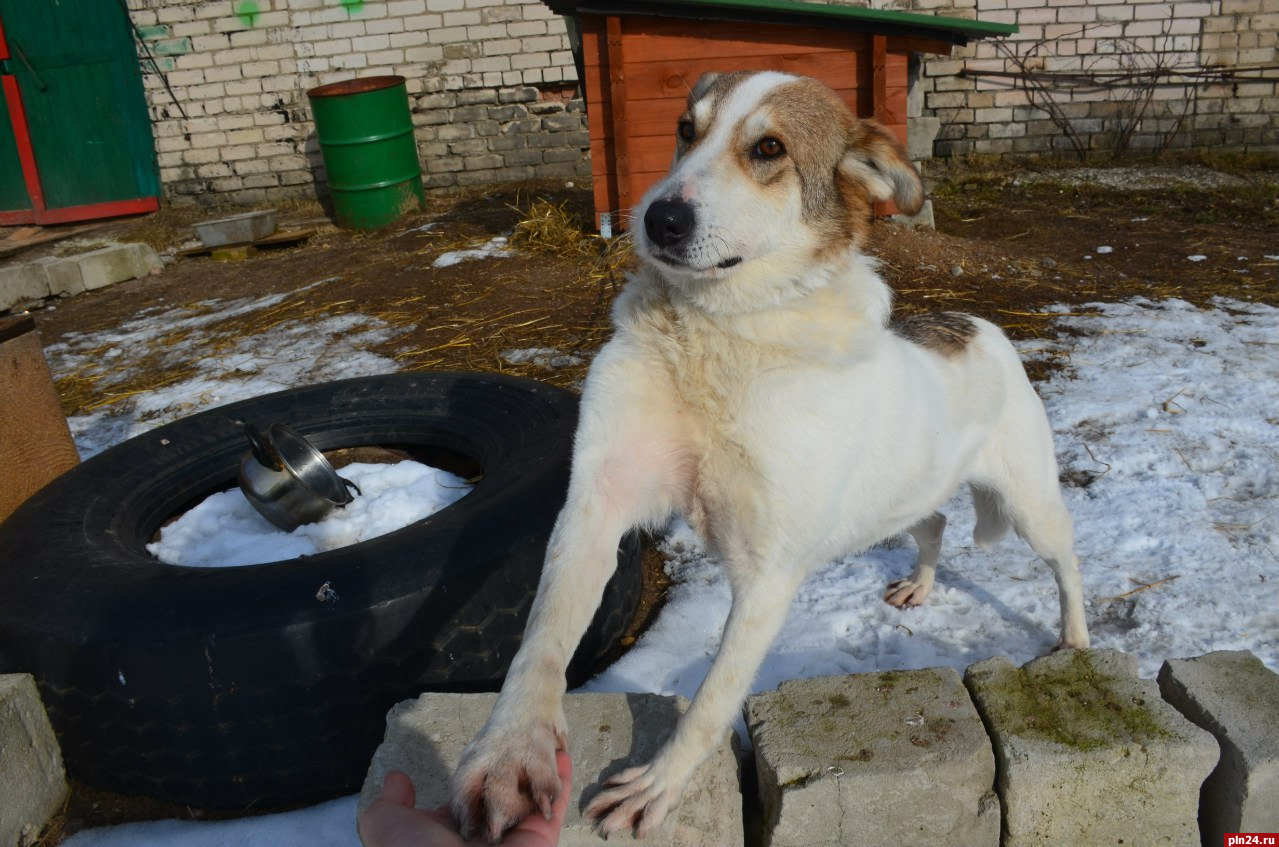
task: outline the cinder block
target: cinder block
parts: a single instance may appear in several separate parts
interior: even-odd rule
[[[34,843],[52,815],[60,808],[68,791],[61,754],[32,677],[27,674],[0,674],[0,787],[0,847],[20,847]]]
[[[1001,656],[969,666],[964,678],[993,741],[997,763],[997,787],[1003,807],[1004,844],[1019,847],[1069,844],[1073,847],[1112,847],[1118,843],[1198,846],[1197,810],[1201,784],[1215,766],[1220,752],[1213,737],[1187,720],[1161,698],[1155,681],[1139,679],[1136,658],[1114,650],[1064,651],[1029,662],[1020,669]]]
[[[0,311],[4,311],[16,305],[44,299],[50,295],[48,278],[43,265],[36,262],[28,262],[0,269]]]
[[[940,119],[936,117],[921,117],[909,118],[908,145],[908,155],[913,162],[933,158],[933,144],[940,131],[941,123]]]
[[[911,229],[935,229],[935,219],[933,201],[929,199],[924,201],[919,211],[913,215],[897,214],[891,216],[892,220]]]
[[[137,242],[127,245],[134,250],[136,267],[140,276],[157,273],[163,270],[164,264],[157,252],[148,244]]]
[[[648,694],[590,694],[566,695],[564,703],[574,770],[573,793],[560,843],[564,847],[597,847],[605,842],[580,811],[600,790],[602,779],[628,768],[649,761],[672,731],[687,702],[680,698]],[[417,789],[416,802],[419,808],[436,808],[448,801],[448,782],[464,748],[484,724],[496,700],[496,694],[429,693],[394,706],[388,715],[385,739],[374,755],[359,802],[359,809],[364,810],[380,790],[384,774],[393,768],[409,774]],[[709,759],[698,768],[679,806],[670,812],[665,822],[641,843],[649,847],[741,847],[744,838],[738,764],[732,742],[726,737]],[[632,835],[613,835],[607,843],[633,843]]]
[[[1221,748],[1221,760],[1203,786],[1200,801],[1200,825],[1205,844],[1221,844],[1223,833],[1279,832],[1279,677],[1249,651],[1218,651],[1198,658],[1166,661],[1157,678],[1163,697],[1194,723],[1213,734]]]
[[[755,750],[765,822],[764,843],[770,847],[909,844],[913,847],[999,845],[1000,807],[994,791],[995,762],[989,739],[957,671],[947,668],[817,678],[785,682],[778,690],[747,699],[747,723]]]
[[[73,297],[77,294],[84,294],[84,282],[79,274],[79,267],[72,258],[61,258],[54,256],[36,259],[37,264],[42,265],[49,283],[49,293],[56,297]]]
[[[73,257],[80,268],[83,286],[86,291],[94,290],[144,275],[149,271],[140,267],[137,251],[131,245],[117,244],[92,251]]]

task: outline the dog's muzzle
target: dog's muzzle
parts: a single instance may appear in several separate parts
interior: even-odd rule
[[[644,213],[644,227],[649,241],[656,249],[657,257],[668,264],[690,267],[688,254],[690,238],[696,227],[696,212],[692,203],[677,197],[669,197],[654,201]],[[734,256],[715,263],[714,268],[725,269],[733,267],[742,261],[741,257]],[[693,268],[693,270],[704,270],[708,268]]]

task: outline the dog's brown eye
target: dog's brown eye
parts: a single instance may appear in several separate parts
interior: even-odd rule
[[[679,138],[686,143],[691,143],[695,137],[695,129],[692,121],[680,120],[677,126],[677,133]]]
[[[785,153],[785,147],[778,139],[771,137],[765,137],[758,142],[755,147],[753,152],[756,157],[764,159],[773,159],[779,157]]]

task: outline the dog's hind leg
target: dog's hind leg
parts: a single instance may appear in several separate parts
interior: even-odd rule
[[[1026,377],[1012,347],[1001,344],[1002,367],[1009,384],[1002,412],[976,463],[971,479],[979,520],[973,536],[981,544],[995,540],[1007,522],[1051,568],[1058,586],[1060,609],[1060,638],[1054,649],[1089,647],[1089,637],[1085,618],[1081,575],[1074,549],[1073,522],[1062,498],[1052,432],[1042,402]]]
[[[1014,528],[1047,563],[1053,572],[1059,592],[1060,614],[1060,638],[1054,649],[1074,648],[1083,649],[1089,646],[1090,641],[1085,618],[1081,574],[1074,550],[1072,521],[1058,491],[1054,490],[1036,502],[1015,505],[1011,515]]]
[[[1013,473],[1000,479],[984,481],[974,489],[983,491],[984,508],[1010,522],[1012,527],[1051,568],[1058,587],[1060,608],[1060,639],[1053,649],[1089,647],[1089,639],[1084,610],[1081,573],[1074,550],[1073,522],[1065,506],[1055,474],[1055,463],[1051,461],[1052,473],[1038,472],[1028,466],[1006,465]],[[980,542],[981,520],[975,534]]]
[[[886,602],[899,608],[921,605],[932,591],[946,520],[942,513],[936,512],[911,527],[909,531],[918,546],[918,558],[910,576],[889,584],[883,597]]]

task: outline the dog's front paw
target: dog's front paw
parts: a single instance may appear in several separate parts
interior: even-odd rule
[[[604,784],[605,789],[590,802],[585,811],[586,815],[595,819],[598,832],[606,838],[612,833],[633,830],[635,837],[643,838],[661,824],[670,810],[679,803],[687,783],[687,777],[673,774],[659,764],[660,759],[647,765],[628,769],[606,780]]]
[[[907,578],[889,583],[882,598],[889,604],[899,608],[906,608],[923,604],[933,588],[933,582],[929,580],[918,580]]]
[[[504,832],[531,814],[538,813],[549,819],[552,806],[561,788],[555,757],[557,750],[568,748],[564,722],[559,721],[488,730],[466,747],[451,785],[451,809],[465,840],[479,834],[490,844],[498,844]]]

